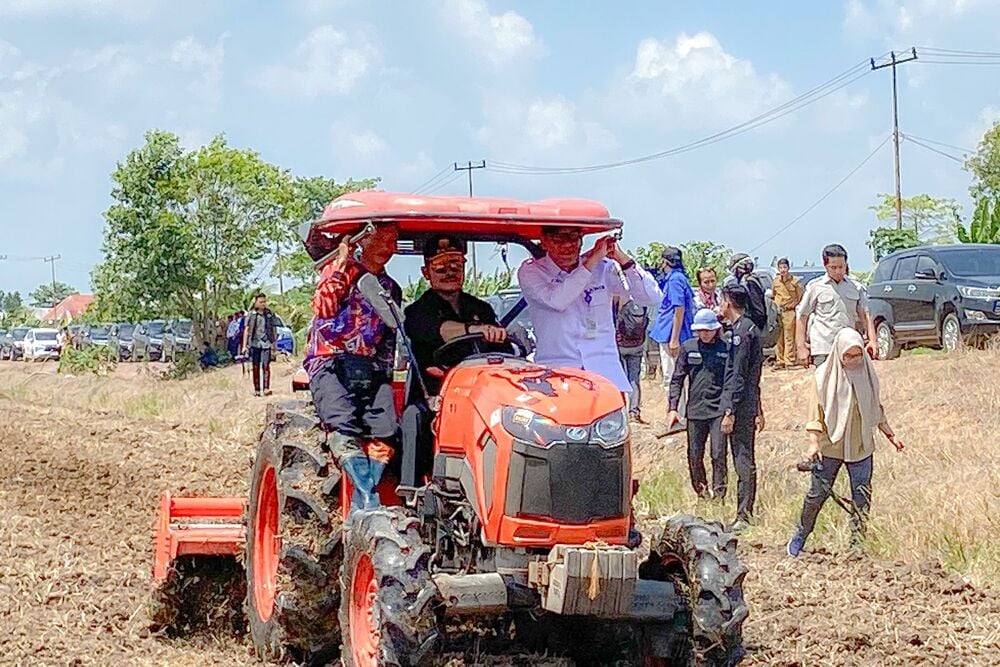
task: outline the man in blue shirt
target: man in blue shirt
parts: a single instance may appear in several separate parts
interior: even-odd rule
[[[670,383],[681,346],[685,341],[693,337],[691,326],[695,315],[694,295],[684,268],[681,249],[668,245],[663,251],[662,258],[666,275],[661,285],[664,296],[657,315],[656,322],[650,334],[651,339],[659,344],[662,374],[664,388],[669,396]],[[682,407],[687,400],[681,400]]]

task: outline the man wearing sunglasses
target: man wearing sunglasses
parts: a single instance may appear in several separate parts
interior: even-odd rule
[[[495,312],[489,304],[463,291],[466,261],[466,245],[461,239],[447,235],[436,235],[427,239],[424,245],[424,265],[421,270],[431,288],[405,309],[404,329],[413,346],[413,352],[429,393],[434,396],[439,392],[445,372],[434,359],[434,353],[446,343],[462,336],[480,334],[483,340],[479,347],[485,351],[512,352],[505,329],[499,326]],[[471,344],[455,353],[472,354],[476,348]]]
[[[537,342],[534,360],[543,365],[584,369],[600,374],[616,385],[620,391],[630,393],[632,388],[619,357],[612,301],[616,297],[623,303],[632,300],[639,306],[657,307],[663,296],[653,276],[641,268],[618,246],[613,236],[600,237],[591,249],[581,255],[582,235],[580,230],[569,227],[545,227],[540,238],[545,257],[526,260],[518,270],[518,282],[531,309]]]

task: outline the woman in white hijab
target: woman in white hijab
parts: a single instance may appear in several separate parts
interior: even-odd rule
[[[852,545],[858,546],[863,536],[871,495],[872,457],[875,447],[874,431],[878,428],[899,452],[904,448],[903,442],[897,439],[885,416],[879,397],[879,383],[872,363],[865,352],[865,344],[860,334],[853,329],[843,329],[836,335],[828,360],[816,369],[808,422],[805,426],[811,440],[807,455],[809,459],[821,463],[812,472],[811,486],[806,496],[797,530],[787,544],[787,553],[794,558],[801,552],[823,505],[830,495],[834,482],[842,466],[846,466],[850,479],[853,502],[857,510],[852,522]]]

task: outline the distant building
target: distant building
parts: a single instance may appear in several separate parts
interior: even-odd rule
[[[84,294],[75,294],[68,297],[50,309],[40,318],[42,322],[61,323],[68,322],[79,319],[94,300],[94,295]]]

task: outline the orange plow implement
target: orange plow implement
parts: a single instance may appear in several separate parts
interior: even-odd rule
[[[162,630],[171,635],[182,635],[198,629],[229,624],[235,632],[242,632],[246,626],[242,608],[246,587],[242,561],[246,532],[243,521],[245,499],[240,497],[192,497],[174,496],[167,490],[161,496],[154,529],[154,555],[152,585],[155,601],[151,621],[152,629]]]

